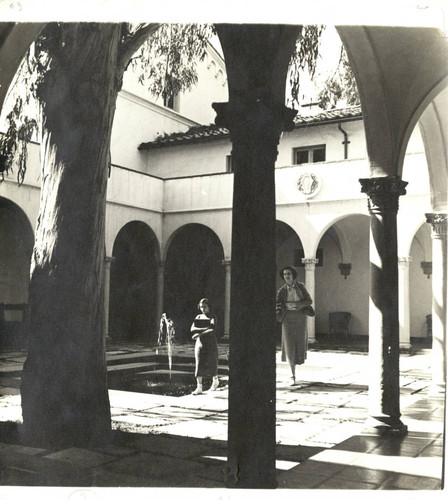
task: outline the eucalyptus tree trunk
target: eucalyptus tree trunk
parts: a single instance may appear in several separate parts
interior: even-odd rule
[[[24,367],[21,387],[24,442],[44,447],[89,446],[103,442],[110,436],[111,422],[104,340],[102,330],[103,302],[102,292],[104,257],[106,189],[110,159],[110,139],[116,101],[124,69],[119,61],[122,24],[88,24],[70,23],[48,26],[44,32],[44,47],[51,56],[51,63],[38,92],[43,114],[42,138],[41,199],[31,266],[30,296],[30,322],[28,354]]]

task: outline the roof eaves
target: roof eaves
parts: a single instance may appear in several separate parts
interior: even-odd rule
[[[140,144],[137,150],[148,150],[187,144],[207,142],[211,140],[228,139],[230,136],[228,129],[213,124],[192,127],[185,132],[181,132],[159,136],[156,140]],[[320,114],[306,117],[302,116],[296,117],[294,129],[326,125],[334,123],[362,120],[362,111],[360,106],[353,106],[355,107],[325,111]]]

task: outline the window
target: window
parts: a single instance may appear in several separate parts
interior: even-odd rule
[[[293,148],[293,164],[298,165],[308,163],[313,163],[322,162],[326,161],[326,145],[318,145],[317,146],[313,146],[297,148]]]
[[[226,158],[226,172],[229,173],[233,172],[232,157],[231,155],[227,155]]]

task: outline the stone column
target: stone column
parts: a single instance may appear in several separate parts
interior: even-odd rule
[[[230,325],[230,307],[231,285],[231,260],[223,260],[222,263],[225,268],[225,294],[224,317],[224,330],[223,339],[229,339]]]
[[[229,103],[212,103],[217,115],[215,123],[228,129],[232,143],[232,160],[234,172],[232,223],[231,288],[229,357],[228,467],[226,485],[233,488],[276,488],[275,456],[276,452],[275,424],[276,378],[276,320],[275,315],[276,269],[275,228],[276,220],[275,187],[275,164],[281,131],[294,129],[293,120],[297,112],[284,106],[288,66],[301,27],[290,25],[215,24],[225,58],[229,90]]]
[[[315,306],[314,302],[315,300],[315,268],[319,261],[319,259],[313,258],[303,258],[302,262],[305,266],[305,281],[306,287],[313,300],[313,305]],[[315,332],[315,317],[307,317],[308,343],[316,343]]]
[[[410,290],[409,283],[409,266],[412,259],[409,255],[405,257],[398,257],[399,271],[399,331],[400,347],[407,348],[411,348],[410,335],[410,298],[409,294]]]
[[[159,261],[157,271],[157,289],[156,318],[156,322],[157,328],[160,321],[162,315],[164,311],[163,310],[164,281],[164,271],[165,263]]]
[[[398,288],[397,225],[398,200],[400,195],[404,195],[407,183],[394,176],[360,179],[362,191],[368,195],[368,206],[370,214],[370,293],[369,316],[369,346],[370,378],[369,391],[370,403],[368,425],[368,430],[377,434],[407,434],[407,428],[400,420],[399,351]]]
[[[275,107],[266,103],[254,101],[235,104],[231,102],[213,105],[217,113],[217,123],[229,128],[233,144],[234,187],[232,224],[231,291],[229,354],[228,468],[227,486],[241,488],[272,488],[276,486],[275,465],[276,442],[275,438],[276,360],[275,277],[276,273],[275,242],[275,181],[274,170],[280,133],[288,120],[292,123],[293,111],[281,106]]]
[[[432,250],[432,292],[433,296],[432,303],[432,361],[433,371],[432,378],[434,389],[442,391],[445,389],[446,381],[446,350],[447,346],[446,339],[447,307],[447,225],[448,215],[445,213],[426,213],[427,222],[431,224]]]
[[[104,275],[104,313],[103,328],[104,338],[106,341],[110,339],[109,332],[109,315],[110,293],[110,274],[111,264],[115,258],[111,256],[105,256]]]

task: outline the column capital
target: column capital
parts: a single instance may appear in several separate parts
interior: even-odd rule
[[[410,262],[413,260],[411,256],[401,256],[403,257],[398,257],[398,262],[400,266],[405,267],[409,267]]]
[[[301,260],[304,265],[306,270],[309,271],[315,270],[315,266],[319,263],[319,259],[315,258],[302,258]]]
[[[221,262],[222,265],[226,267],[230,267],[231,265],[231,260],[229,259],[223,259]]]
[[[294,129],[294,118],[297,114],[297,110],[291,109],[280,103],[270,102],[266,99],[257,99],[242,98],[238,99],[234,99],[228,102],[216,102],[211,104],[217,115],[215,120],[216,125],[228,128],[230,132],[243,132],[247,135],[263,132],[275,132],[290,131]]]
[[[427,223],[431,224],[432,228],[432,237],[438,237],[447,235],[448,218],[448,213],[425,213]]]
[[[359,179],[361,186],[361,192],[366,193],[369,198],[368,203],[369,213],[397,212],[398,210],[398,202],[399,196],[407,194],[405,188],[408,183],[402,180],[397,176],[392,176],[390,177],[376,177]]]
[[[109,265],[113,262],[115,261],[115,257],[113,256],[105,256],[105,262],[108,266]]]

